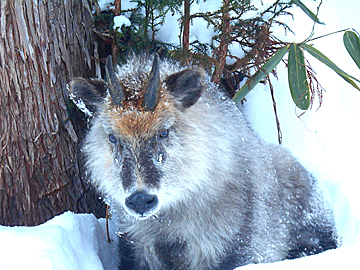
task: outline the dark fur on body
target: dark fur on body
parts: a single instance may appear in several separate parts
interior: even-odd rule
[[[163,60],[160,66],[160,85],[158,101],[153,111],[142,110],[143,90],[146,86],[152,63],[151,59],[143,56],[130,59],[128,64],[120,67],[117,77],[126,95],[121,107],[114,105],[104,82],[75,78],[71,84],[73,99],[78,103],[84,102],[93,116],[93,124],[85,140],[83,149],[87,157],[87,168],[91,173],[91,181],[108,200],[118,216],[120,236],[120,269],[232,269],[238,266],[254,263],[272,262],[318,253],[337,246],[337,239],[331,210],[319,193],[315,179],[282,147],[266,144],[250,129],[240,110],[214,86],[200,68],[181,69],[175,64]],[[151,209],[135,213],[128,199],[140,191],[159,199],[152,203]]]

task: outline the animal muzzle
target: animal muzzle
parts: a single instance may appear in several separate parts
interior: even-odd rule
[[[155,209],[158,204],[158,199],[156,195],[151,195],[141,191],[137,191],[125,199],[125,204],[129,209],[142,217],[148,216],[148,215],[150,211]]]

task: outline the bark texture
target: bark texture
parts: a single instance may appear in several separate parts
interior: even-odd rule
[[[39,224],[67,210],[78,212],[97,212],[102,207],[93,193],[83,179],[81,160],[78,155],[78,145],[81,127],[70,122],[67,110],[67,83],[74,76],[90,77],[92,48],[92,19],[90,3],[86,0],[54,0],[50,1],[22,0],[1,0],[0,7],[0,157],[0,225],[34,225]]]
[[[227,55],[230,38],[230,34],[232,30],[230,22],[230,15],[228,10],[226,10],[226,9],[229,4],[229,0],[223,0],[223,4],[222,31],[222,35],[219,46],[216,50],[217,58],[217,64],[215,65],[215,69],[213,73],[211,81],[215,83],[215,84],[219,84],[221,79],[226,61],[226,57]]]
[[[183,29],[183,49],[185,50],[189,50],[189,42],[190,24],[190,17],[189,19],[190,13],[190,0],[184,0],[184,4]]]

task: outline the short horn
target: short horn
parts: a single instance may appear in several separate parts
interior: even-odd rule
[[[118,106],[122,106],[124,104],[122,104],[125,98],[125,94],[123,88],[118,79],[114,71],[112,61],[112,57],[113,56],[109,55],[106,60],[105,68],[106,72],[106,76],[109,87],[110,94],[112,99],[113,103]]]
[[[147,86],[145,90],[144,97],[143,106],[144,110],[149,111],[154,111],[157,105],[158,101],[159,92],[160,86],[160,78],[159,61],[159,57],[157,53],[154,55],[154,59]]]

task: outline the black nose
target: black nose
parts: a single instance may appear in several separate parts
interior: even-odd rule
[[[131,209],[137,213],[141,215],[155,207],[158,203],[158,199],[156,195],[150,195],[146,193],[142,192],[136,192],[131,195],[127,198],[125,199],[125,203],[127,207]]]

